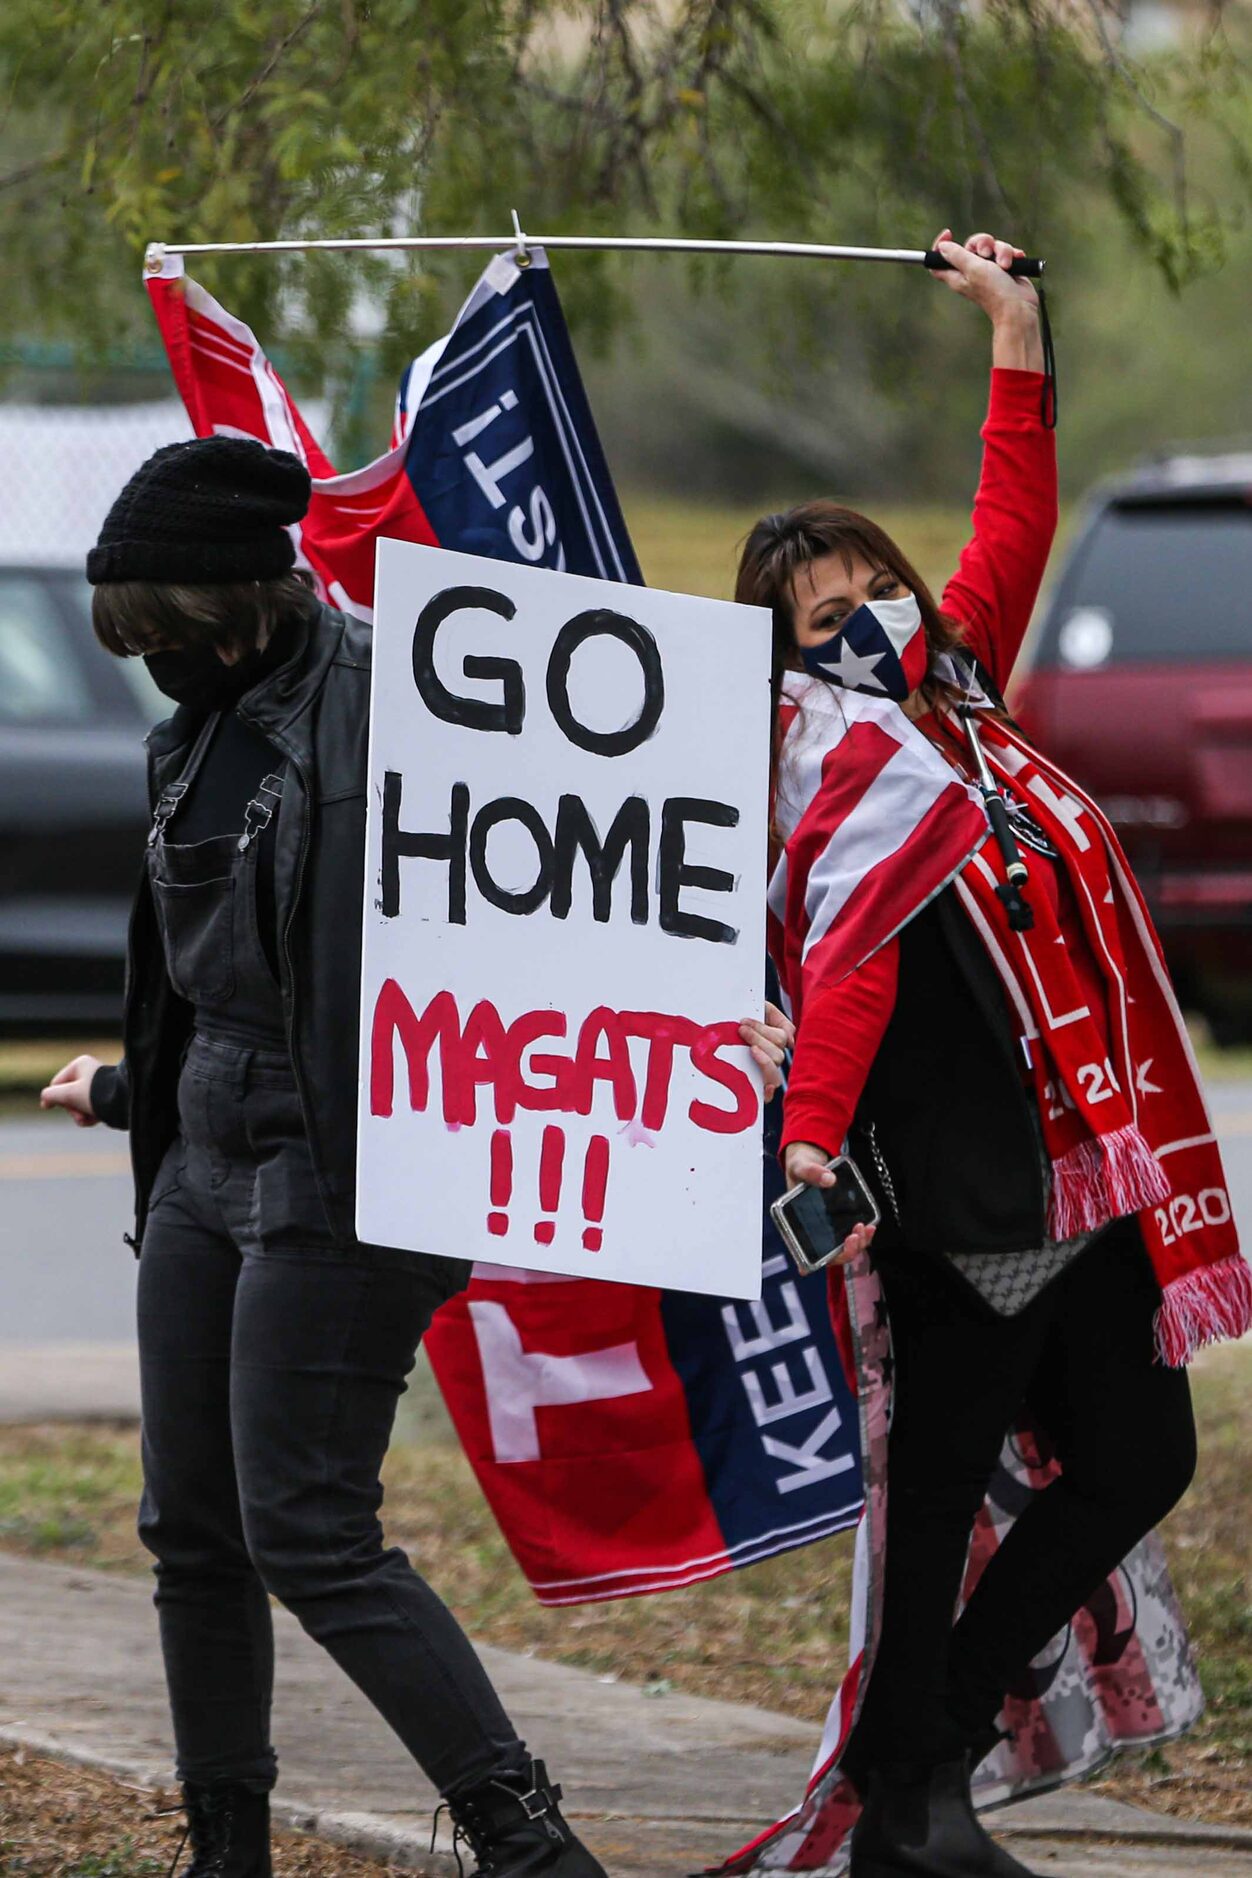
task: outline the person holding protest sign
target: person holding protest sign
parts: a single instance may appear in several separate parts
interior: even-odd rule
[[[159,450],[122,491],[88,560],[96,635],[117,656],[139,655],[178,710],[147,739],[153,821],[130,929],[123,1062],[111,1067],[79,1055],[42,1093],[79,1123],[129,1128],[136,1187],[144,1480],[139,1532],[156,1559],[156,1601],[196,1878],[269,1878],[268,1795],[277,1773],[269,1726],[273,1655],[268,1593],[281,1598],[369,1698],[438,1788],[481,1873],[596,1878],[602,1867],[571,1833],[544,1765],[526,1752],[460,1626],[399,1550],[382,1545],[379,1474],[405,1380],[433,1311],[467,1281],[469,1264],[359,1242],[353,1224],[370,628],[323,605],[296,572],[290,532],[309,504],[310,476],[296,457],[243,438],[213,436]],[[741,1031],[772,1091],[791,1029],[779,1012]]]
[[[799,1030],[784,1114],[784,1162],[791,1182],[830,1186],[828,1163],[846,1144],[875,1188],[882,1224],[846,1242],[843,1263],[871,1245],[889,1313],[894,1364],[881,1639],[841,1766],[864,1800],[852,1838],[852,1878],[1020,1878],[1026,1869],[988,1837],[971,1809],[970,1772],[998,1740],[997,1718],[1009,1687],[1190,1483],[1196,1448],[1185,1363],[1199,1345],[1252,1325],[1252,1272],[1240,1257],[1223,1172],[1190,1051],[1147,913],[1108,822],[1080,790],[1028,744],[1001,704],[1041,578],[1055,527],[1054,383],[1046,371],[1035,291],[1008,271],[1017,249],[982,233],[960,246],[944,230],[942,282],[988,314],[993,328],[991,389],[973,537],[938,606],[897,545],[868,518],[821,499],[760,521],[745,542],[735,598],[774,611],[776,728],[771,942]],[[1044,1432],[1061,1465],[992,1556],[954,1627],[970,1536],[1010,1426],[1024,1411]]]

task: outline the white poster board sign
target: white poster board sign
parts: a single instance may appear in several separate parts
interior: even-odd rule
[[[759,1072],[738,1036],[738,1021],[762,1012],[769,727],[770,617],[761,609],[632,587],[385,539],[378,544],[363,951],[357,1229],[362,1240],[501,1265],[743,1298],[760,1296],[762,1182]]]

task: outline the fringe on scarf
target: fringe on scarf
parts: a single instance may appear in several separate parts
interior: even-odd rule
[[[1058,1157],[1052,1164],[1052,1189],[1048,1221],[1048,1236],[1059,1242],[1169,1199],[1172,1190],[1168,1179],[1137,1126],[1132,1123],[1110,1133],[1087,1139]]]
[[[1252,1330],[1252,1266],[1237,1252],[1212,1264],[1193,1270],[1166,1284],[1154,1322],[1157,1350],[1163,1361],[1172,1368],[1184,1365],[1203,1346],[1227,1338],[1235,1339]]]

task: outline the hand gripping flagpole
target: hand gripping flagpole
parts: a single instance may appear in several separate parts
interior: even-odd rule
[[[523,232],[514,210],[512,233],[496,236],[427,236],[332,238],[209,243],[150,243],[145,254],[145,272],[159,274],[166,256],[348,252],[511,251],[521,267],[529,264],[531,246],[554,251],[587,251],[762,256],[847,260],[920,266],[931,271],[945,271],[949,265],[938,251],[772,241],[723,240],[669,237],[541,236]],[[1007,271],[1014,275],[1038,279],[1044,275],[1045,261],[1034,257],[1015,257]]]

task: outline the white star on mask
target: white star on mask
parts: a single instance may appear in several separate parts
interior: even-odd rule
[[[883,693],[887,687],[875,677],[875,668],[887,654],[857,655],[847,642],[837,640],[827,653],[820,654],[820,661],[836,681],[850,688],[858,688],[866,684]]]

